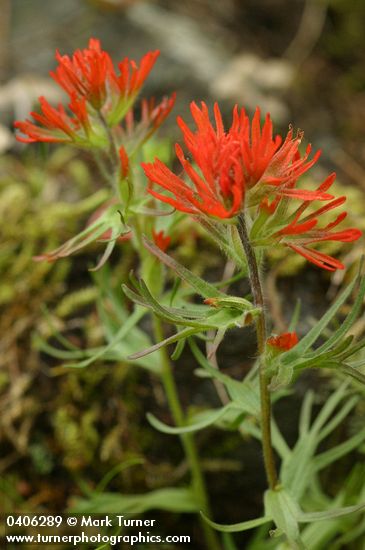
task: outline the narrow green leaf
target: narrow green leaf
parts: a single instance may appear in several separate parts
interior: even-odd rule
[[[340,458],[358,447],[365,439],[365,427],[362,430],[353,436],[343,443],[336,446],[331,449],[320,454],[316,456],[313,460],[313,464],[315,471],[319,471]]]
[[[95,493],[103,493],[110,482],[115,476],[121,473],[125,470],[133,466],[138,465],[142,465],[145,461],[143,458],[137,457],[133,458],[123,461],[122,463],[118,464],[108,472],[104,476],[95,489]]]
[[[351,327],[355,321],[361,309],[364,300],[365,292],[365,277],[361,277],[358,292],[354,303],[349,313],[346,318],[341,324],[338,330],[334,332],[330,338],[319,348],[316,350],[319,354],[327,350],[334,344],[340,340],[348,331]],[[355,279],[355,283],[359,280]]]
[[[322,512],[304,513],[303,512],[299,515],[298,520],[301,523],[309,523],[326,520],[333,519],[347,515],[360,512],[365,510],[365,503],[362,504],[335,509]]]
[[[359,400],[359,396],[353,396],[347,400],[341,408],[329,421],[325,423],[323,428],[320,432],[317,438],[318,442],[322,441],[325,438],[338,427],[341,423],[348,415],[354,407],[355,407]]]
[[[87,359],[76,364],[71,364],[67,366],[74,368],[83,368],[90,365],[98,359],[102,358],[105,354],[120,342],[127,336],[129,332],[142,318],[145,314],[144,310],[137,308],[122,326],[116,334],[114,338],[108,345],[104,347],[97,353],[91,357]]]
[[[182,339],[177,342],[177,343],[174,351],[170,358],[174,361],[175,361],[179,359],[185,347],[186,341],[186,339]]]
[[[344,382],[327,400],[320,411],[315,420],[312,427],[312,432],[317,435],[325,424],[327,423],[335,410],[345,396],[347,391],[348,383]]]
[[[282,355],[281,361],[286,364],[288,364],[300,357],[302,357],[305,353],[319,337],[324,329],[336,314],[337,312],[350,295],[354,288],[357,281],[355,278],[347,287],[322,317],[315,325],[299,342],[294,348]]]
[[[164,510],[170,513],[190,513],[198,511],[198,507],[194,497],[190,489],[180,488],[164,488],[146,493],[136,495],[130,494],[106,493],[94,493],[90,499],[78,499],[76,503],[70,510],[71,513],[102,513],[119,514],[121,513],[140,514],[150,510]]]
[[[167,345],[174,343],[183,338],[186,338],[200,331],[199,329],[187,327],[174,335],[146,349],[133,354],[128,357],[128,359],[133,360],[138,359],[145,356],[150,354]]]
[[[260,407],[258,393],[252,384],[244,381],[240,382],[220,372],[217,368],[213,367],[205,356],[201,351],[193,339],[189,339],[189,344],[194,356],[202,367],[209,373],[212,378],[215,378],[224,384],[232,400],[240,404],[248,413],[256,416],[259,415]]]
[[[271,518],[266,516],[246,521],[239,523],[229,525],[219,524],[211,520],[202,512],[200,512],[203,518],[210,526],[219,531],[229,533],[240,532],[248,530],[253,529],[264,524],[271,522],[272,520]]]
[[[299,321],[301,309],[301,303],[300,299],[297,299],[293,313],[288,327],[288,332],[294,332],[296,329],[297,325]]]
[[[330,350],[327,350],[321,353],[317,350],[306,354],[307,359],[303,361],[295,362],[291,366],[297,371],[309,368],[336,368],[340,365],[340,361],[338,358],[350,347],[354,337],[350,335],[340,340],[337,346],[333,346]],[[330,363],[331,367],[328,366]]]
[[[225,294],[221,292],[216,288],[199,277],[193,274],[193,273],[171,257],[166,254],[153,243],[144,237],[143,240],[144,246],[155,256],[167,266],[177,273],[179,277],[184,280],[195,289],[196,292],[205,298],[213,298],[219,296],[225,296]]]
[[[347,375],[351,376],[351,377],[365,385],[365,374],[364,374],[358,370],[347,364],[344,364],[340,366],[340,371],[341,371]]]
[[[310,427],[312,408],[314,400],[314,392],[309,389],[305,395],[301,409],[300,413],[299,424],[299,438],[302,439],[308,434]]]
[[[163,423],[159,420],[151,413],[147,413],[147,418],[151,425],[157,430],[163,433],[168,434],[178,434],[191,433],[205,428],[213,424],[225,415],[227,411],[237,407],[230,403],[220,409],[214,410],[208,410],[204,412],[204,414],[200,415],[201,419],[197,422],[185,426],[177,427],[172,427],[167,425]]]

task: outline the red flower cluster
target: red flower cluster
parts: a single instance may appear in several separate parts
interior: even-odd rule
[[[223,219],[236,216],[246,208],[259,205],[259,223],[253,226],[260,238],[254,238],[260,246],[280,242],[302,255],[318,266],[331,271],[343,267],[342,263],[332,257],[307,247],[312,243],[329,240],[346,242],[358,239],[362,233],[357,229],[333,230],[345,217],[347,213],[342,213],[332,222],[321,228],[317,227],[319,216],[343,203],[346,197],[336,198],[327,192],[335,178],[335,173],[328,177],[315,191],[299,189],[297,185],[298,179],[313,166],[318,159],[320,152],[316,153],[310,161],[311,145],[307,147],[305,154],[301,156],[298,149],[304,134],[300,133],[295,136],[291,127],[284,141],[278,136],[273,137],[273,127],[269,114],[260,128],[260,110],[256,110],[251,123],[243,109],[234,108],[232,126],[225,132],[218,104],[214,106],[215,127],[211,124],[207,107],[203,102],[201,108],[192,102],[191,110],[196,126],[194,133],[179,116],[178,121],[188,151],[194,164],[185,157],[180,145],[175,146],[177,156],[187,177],[191,180],[191,184],[175,174],[157,159],[151,164],[144,164],[143,168],[151,183],[149,191],[153,196],[183,212],[199,215],[203,214]],[[303,211],[315,200],[328,201],[326,205],[302,219]],[[288,219],[287,211],[294,198],[302,203]],[[152,185],[156,184],[167,191],[169,195],[158,192]]]
[[[280,206],[287,198],[277,198],[270,204],[265,199],[259,207],[266,213],[268,224],[262,224],[261,235],[265,235],[266,230],[274,240],[287,246],[314,264],[329,271],[334,271],[338,269],[344,269],[344,265],[338,260],[328,255],[307,246],[317,242],[331,241],[350,242],[359,239],[363,232],[356,228],[348,228],[341,231],[333,231],[347,216],[347,212],[342,212],[332,221],[328,223],[323,227],[318,227],[320,216],[341,205],[346,201],[346,197],[342,196],[328,201],[328,203],[303,217],[303,213],[310,206],[311,200],[304,201],[288,218],[283,226],[282,212],[287,210],[287,205],[283,205],[280,213]],[[335,180],[334,172],[319,186],[318,191],[327,191]],[[280,225],[281,229],[273,232],[274,225]]]
[[[106,101],[111,102],[106,106],[108,110],[112,110],[114,100],[118,106],[122,103],[136,97],[159,55],[159,51],[149,52],[143,57],[139,68],[133,60],[126,58],[118,64],[120,75],[115,72],[112,61],[108,53],[102,50],[99,40],[91,38],[87,49],[76,51],[71,58],[66,55],[61,55],[57,50],[56,57],[59,65],[55,71],[50,73],[54,79],[66,92],[70,97],[74,95],[84,98],[97,110],[105,106]]]
[[[198,170],[187,160],[178,144],[175,146],[177,156],[186,174],[192,182],[192,186],[174,174],[157,158],[153,164],[143,164],[147,177],[154,183],[171,193],[173,197],[158,192],[152,187],[148,190],[152,195],[182,211],[194,214],[202,213],[222,219],[233,217],[243,210],[245,202],[249,207],[259,203],[265,195],[273,193],[278,196],[284,196],[306,200],[325,200],[333,197],[321,191],[314,192],[295,188],[298,178],[316,163],[320,153],[316,153],[312,159],[308,160],[312,148],[308,146],[305,155],[301,157],[298,150],[302,137],[302,133],[294,137],[292,128],[283,143],[280,136],[273,137],[272,122],[268,114],[261,130],[260,123],[260,112],[257,108],[251,124],[244,109],[234,108],[232,126],[225,132],[218,104],[214,106],[215,129],[210,121],[208,108],[204,103],[199,107],[193,102],[190,109],[197,128],[194,133],[179,116],[177,120],[184,138],[185,144]]]
[[[284,333],[278,336],[268,338],[267,343],[270,346],[275,348],[279,351],[288,351],[298,343],[298,338],[297,333],[294,332],[290,333]]]
[[[78,50],[70,57],[56,52],[58,67],[50,75],[69,96],[69,108],[72,114],[67,116],[64,106],[60,105],[56,108],[49,105],[45,98],[40,98],[41,114],[32,111],[31,115],[38,125],[30,120],[16,122],[15,126],[25,135],[18,135],[17,140],[27,142],[73,142],[78,145],[102,147],[106,145],[105,124],[112,127],[118,124],[130,111],[143,84],[150,72],[159,54],[157,51],[147,53],[141,60],[139,66],[132,60],[126,58],[118,64],[119,74],[115,70],[109,54],[101,49],[100,41],[92,38],[89,42],[89,47],[83,50]],[[174,102],[174,98],[164,100],[157,107],[153,101],[141,109],[145,112],[143,122],[154,130],[158,127],[170,112]]]

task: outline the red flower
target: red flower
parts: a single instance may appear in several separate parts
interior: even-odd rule
[[[313,166],[321,153],[316,153],[312,159],[308,160],[311,149],[310,144],[302,158],[298,150],[302,137],[302,133],[293,138],[293,130],[290,129],[283,144],[280,136],[273,137],[271,115],[267,115],[261,131],[260,120],[260,109],[256,110],[251,125],[244,109],[234,108],[232,126],[225,132],[218,104],[214,105],[215,129],[210,122],[207,106],[203,102],[200,109],[195,103],[191,103],[191,111],[197,128],[194,133],[179,116],[177,120],[183,135],[186,147],[199,170],[199,173],[185,157],[179,144],[175,147],[177,156],[186,174],[192,182],[193,188],[181,178],[176,176],[157,158],[153,164],[142,165],[149,180],[170,192],[174,196],[162,195],[150,187],[149,191],[152,195],[182,211],[194,214],[202,213],[224,219],[235,216],[243,209],[244,201],[250,206],[257,204],[267,195],[272,193],[278,196],[285,196],[305,200],[327,200],[334,197],[322,191],[309,191],[295,188],[298,178]]]
[[[275,348],[279,351],[288,351],[298,343],[298,338],[297,333],[294,332],[290,333],[284,333],[278,336],[268,338],[267,343],[270,346]]]
[[[99,40],[91,38],[89,42],[89,47],[83,50],[77,50],[72,56],[62,55],[57,51],[56,56],[59,65],[55,71],[50,73],[56,82],[70,95],[75,94],[86,99],[96,110],[105,107],[106,114],[113,112],[112,117],[120,120],[125,114],[137,95],[151,70],[159,54],[159,51],[148,52],[141,60],[139,68],[136,62],[126,57],[118,65],[120,74],[116,73],[110,55],[101,49],[101,45]]]
[[[350,228],[339,231],[333,231],[346,217],[347,213],[343,212],[337,216],[335,220],[322,227],[317,227],[320,216],[333,209],[343,204],[346,200],[345,196],[340,197],[329,201],[327,204],[304,217],[301,216],[311,203],[311,201],[304,201],[294,212],[289,218],[289,222],[279,230],[273,233],[273,238],[301,255],[314,264],[329,271],[334,271],[337,269],[344,269],[344,265],[338,260],[328,255],[307,246],[317,242],[330,241],[350,242],[359,239],[362,233],[359,229],[354,228]],[[266,212],[268,216],[274,216],[281,202],[288,199],[276,199],[271,205],[266,201],[261,206]],[[332,174],[319,186],[318,191],[326,191],[333,183],[335,179],[335,174]],[[279,216],[277,222],[282,225],[282,221]],[[271,221],[275,223],[275,216]]]
[[[78,50],[70,57],[56,52],[58,67],[50,75],[66,92],[70,98],[69,108],[74,116],[67,115],[63,106],[59,105],[56,109],[50,106],[44,98],[40,98],[42,114],[31,113],[35,121],[39,123],[39,127],[29,120],[15,122],[15,127],[21,130],[27,137],[17,136],[18,141],[32,142],[37,141],[88,143],[91,139],[91,144],[97,145],[104,144],[103,134],[104,130],[100,120],[100,112],[109,126],[117,125],[124,117],[131,108],[143,84],[159,55],[159,51],[149,52],[142,58],[139,66],[132,60],[125,58],[119,65],[120,74],[116,73],[111,59],[108,53],[102,50],[99,40],[92,38],[89,42],[89,47],[83,50]],[[153,123],[159,125],[158,113],[154,113]],[[85,136],[80,136],[80,130],[84,130]],[[159,114],[163,118],[163,106]],[[93,124],[89,121],[93,118]]]
[[[310,169],[317,161],[320,155],[320,150],[315,154],[312,159],[308,161],[312,146],[308,144],[305,154],[301,157],[299,149],[304,133],[299,131],[295,137],[291,127],[284,141],[279,135],[273,136],[273,125],[269,114],[266,114],[265,120],[261,128],[260,120],[261,114],[257,107],[251,123],[244,109],[239,110],[236,105],[233,112],[233,122],[230,132],[240,145],[240,156],[243,168],[246,189],[251,191],[247,193],[249,205],[257,204],[264,196],[271,192],[279,196],[286,196],[306,200],[325,200],[333,197],[322,192],[316,192],[294,188],[298,178]]]
[[[193,159],[200,170],[200,174],[185,157],[180,146],[176,144],[175,148],[177,156],[185,172],[192,181],[193,188],[172,172],[157,158],[153,164],[142,164],[146,174],[150,180],[171,193],[174,197],[160,194],[150,187],[149,192],[157,198],[173,206],[180,211],[195,214],[203,213],[223,219],[235,216],[242,207],[244,196],[244,178],[241,164],[238,157],[238,145],[224,129],[218,105],[214,106],[215,128],[211,124],[207,107],[203,102],[200,110],[195,103],[191,103],[191,111],[198,130],[194,134],[179,116],[178,123],[183,134],[186,145]]]
[[[161,249],[164,253],[168,248],[169,246],[171,241],[171,237],[167,235],[165,235],[163,230],[157,232],[154,230],[152,230],[152,234],[155,245]]]
[[[57,49],[56,54],[56,58],[59,64],[55,71],[49,73],[52,77],[66,92],[70,97],[74,94],[90,102],[96,109],[100,109],[103,105],[106,98],[108,81],[114,72],[112,61],[110,57],[106,52],[101,50],[100,40],[92,38],[89,41],[89,47],[83,50],[76,50],[71,58],[67,55],[61,55]]]
[[[74,116],[69,116],[61,104],[56,108],[51,106],[44,97],[39,97],[41,113],[33,112],[30,113],[34,120],[42,125],[38,126],[29,120],[15,122],[13,125],[28,137],[17,135],[18,141],[28,143],[40,141],[41,142],[76,142],[80,144],[88,143],[91,130],[91,127],[87,111],[85,99],[80,99],[72,98],[69,107]]]

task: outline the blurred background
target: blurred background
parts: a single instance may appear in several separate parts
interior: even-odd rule
[[[339,192],[348,194],[349,224],[365,229],[365,36],[365,3],[357,0],[83,0],[0,0],[0,219],[2,238],[0,265],[1,348],[0,353],[0,506],[6,511],[65,511],[87,486],[93,487],[115,466],[129,458],[143,457],[145,466],[123,472],[111,482],[110,491],[140,492],[183,480],[186,473],[178,443],[157,435],[145,422],[145,410],[159,411],[165,406],[158,386],[147,373],[121,365],[98,364],[77,373],[60,368],[61,358],[51,358],[37,342],[39,335],[52,343],[50,323],[80,347],[101,340],[94,303],[96,290],[87,270],[93,258],[93,249],[55,264],[33,263],[32,256],[57,246],[82,228],[93,210],[107,198],[93,165],[84,155],[66,148],[33,145],[26,147],[14,141],[12,122],[26,117],[41,94],[55,103],[63,98],[47,73],[55,67],[54,50],[70,54],[77,48],[86,47],[90,36],[97,37],[116,62],[127,56],[138,60],[149,50],[158,49],[162,52],[147,82],[143,95],[160,97],[177,90],[177,104],[160,133],[161,141],[168,149],[178,134],[175,122],[177,113],[189,118],[190,101],[219,102],[227,118],[236,102],[252,113],[256,106],[271,113],[277,132],[285,134],[290,123],[305,131],[305,139],[324,151],[314,173],[316,182],[332,171],[337,171]],[[232,523],[260,514],[263,474],[257,465],[260,450],[256,442],[248,441],[245,448],[233,432],[218,438],[214,429],[198,435],[202,451],[211,492],[216,505],[219,521]],[[299,329],[303,331],[328,305],[342,281],[343,272],[332,278],[297,258],[287,259],[273,252],[268,273],[268,292],[276,329],[284,330],[297,296],[302,297],[306,322]],[[254,345],[235,335],[221,350],[230,375],[242,372],[243,357],[254,353]],[[219,273],[223,259],[206,245],[200,250],[198,272]],[[294,399],[279,407],[278,413],[289,440],[293,437],[298,409]],[[191,404],[190,388],[194,367],[186,356],[177,375],[184,404]],[[331,248],[347,264],[350,275],[363,252],[363,241],[354,246]],[[302,396],[309,384],[316,387],[322,400],[332,383],[316,378],[301,382],[297,390]],[[213,398],[203,386],[193,406],[198,407]],[[193,260],[196,243],[187,241],[181,255]],[[114,260],[127,274],[132,260],[126,255]],[[166,525],[176,527],[180,520],[165,516]],[[364,332],[364,318],[355,326],[358,334]],[[337,483],[329,479],[329,491],[335,492]],[[232,479],[238,496],[232,497]]]

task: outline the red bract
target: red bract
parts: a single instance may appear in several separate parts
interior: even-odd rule
[[[325,205],[306,216],[302,217],[303,213],[311,203],[311,201],[304,201],[295,211],[290,217],[289,223],[273,234],[273,237],[307,259],[314,264],[324,269],[331,271],[338,269],[343,269],[344,265],[338,260],[328,255],[308,247],[310,245],[317,242],[330,241],[350,242],[359,239],[363,232],[356,228],[350,228],[339,231],[333,231],[346,217],[347,213],[343,212],[336,217],[332,222],[328,223],[323,227],[317,227],[319,222],[320,216],[341,205],[346,201],[346,197],[342,196],[330,201]],[[335,179],[335,174],[331,174],[319,187],[319,191],[326,190],[331,186]],[[267,205],[263,205],[269,215],[273,215],[278,207],[281,201],[276,201],[276,204]]]
[[[298,338],[297,333],[294,332],[290,333],[284,333],[280,335],[274,337],[274,336],[270,337],[267,341],[268,345],[275,348],[280,351],[288,351],[298,343]]]
[[[185,157],[180,146],[176,144],[175,150],[178,158],[186,174],[191,180],[193,187],[185,183],[183,179],[177,176],[158,159],[152,164],[142,164],[146,174],[150,181],[169,191],[173,196],[162,195],[150,187],[149,192],[157,198],[181,211],[193,214],[198,214],[202,213],[222,219],[234,216],[241,210],[244,197],[244,178],[241,164],[238,157],[238,145],[224,129],[220,112],[218,106],[214,106],[215,128],[211,124],[207,107],[203,102],[201,110],[195,103],[191,103],[191,111],[198,130],[194,134],[179,116],[178,123],[183,134],[186,145],[195,163],[199,169],[200,174]]]
[[[57,108],[51,106],[44,97],[39,97],[41,113],[33,112],[30,113],[34,120],[40,123],[40,127],[28,120],[15,122],[14,126],[22,132],[26,137],[17,134],[17,140],[25,143],[38,142],[56,142],[65,143],[69,142],[88,143],[91,128],[86,106],[85,100],[81,99],[72,98],[69,107],[71,111],[75,116],[71,116],[67,114],[61,103]]]
[[[291,127],[284,141],[279,135],[273,136],[273,126],[270,114],[266,115],[265,120],[261,128],[260,118],[261,114],[257,107],[251,123],[244,109],[239,110],[236,105],[233,114],[233,122],[230,132],[233,138],[239,142],[240,150],[240,156],[243,168],[246,190],[253,190],[248,195],[250,204],[255,204],[266,194],[271,191],[280,196],[286,196],[306,200],[325,200],[332,197],[322,192],[315,192],[295,188],[297,180],[316,163],[320,155],[319,150],[310,161],[309,159],[311,151],[310,143],[302,157],[299,152],[299,147],[303,138],[303,132],[299,132],[295,135]]]
[[[106,52],[101,50],[100,41],[92,38],[89,42],[89,48],[82,50],[76,50],[71,58],[67,55],[61,55],[59,51],[56,52],[56,58],[59,64],[55,71],[49,73],[52,77],[70,96],[74,94],[87,100],[97,109],[101,108],[105,101],[107,93],[107,83],[114,71],[112,62],[110,57]]]
[[[89,47],[83,50],[77,50],[71,57],[55,52],[58,65],[55,71],[50,73],[52,77],[66,92],[70,98],[69,108],[74,116],[67,115],[63,106],[59,105],[56,109],[50,106],[44,98],[40,98],[42,114],[31,113],[35,121],[39,123],[39,127],[29,120],[15,123],[15,127],[21,130],[27,137],[17,136],[18,141],[32,142],[37,141],[62,142],[74,142],[78,143],[89,140],[91,145],[103,145],[104,141],[102,135],[105,130],[104,125],[115,126],[120,122],[131,108],[143,84],[159,55],[159,51],[149,52],[142,58],[139,67],[135,61],[125,58],[119,65],[120,74],[116,72],[109,54],[101,49],[100,41],[93,38],[89,40]],[[152,123],[158,126],[164,118],[165,103],[158,112],[153,112]],[[79,136],[82,129],[87,136]]]
[[[160,52],[157,50],[152,52],[148,52],[141,60],[139,68],[135,61],[125,58],[122,62],[118,64],[120,74],[118,77],[114,72],[112,79],[118,90],[120,96],[128,97],[137,95],[154,65]]]
[[[161,249],[164,253],[168,248],[169,246],[171,241],[171,237],[165,234],[163,230],[156,232],[154,229],[152,232],[153,238],[155,245]]]
[[[119,150],[120,166],[121,164],[120,172],[121,178],[122,180],[126,179],[129,173],[129,167],[130,169],[129,162],[129,158],[124,147],[125,146],[121,146]]]

